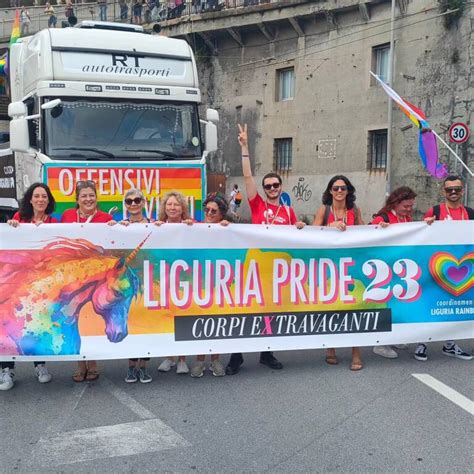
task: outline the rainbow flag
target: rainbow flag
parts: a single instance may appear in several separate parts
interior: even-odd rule
[[[15,14],[15,18],[13,24],[12,31],[10,39],[10,46],[15,43],[17,42],[20,37],[20,11],[16,10]]]
[[[422,163],[425,168],[431,175],[437,179],[444,179],[448,174],[448,170],[446,165],[439,162],[437,143],[435,134],[433,133],[424,113],[419,109],[408,102],[401,97],[388,85],[381,80],[377,75],[370,71],[370,73],[382,87],[387,94],[396,104],[400,109],[419,129],[419,152]]]

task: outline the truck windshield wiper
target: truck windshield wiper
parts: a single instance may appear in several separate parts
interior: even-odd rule
[[[91,151],[100,154],[109,158],[115,158],[115,156],[113,153],[103,150],[95,148],[89,147],[63,147],[59,148],[54,148],[54,150],[66,150],[87,151]]]
[[[153,153],[161,155],[166,157],[173,158],[178,158],[179,156],[178,154],[161,150],[145,149],[124,149],[124,151],[139,152]]]

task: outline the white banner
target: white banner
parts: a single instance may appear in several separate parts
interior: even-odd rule
[[[473,222],[451,222],[402,224],[383,229],[376,226],[358,226],[343,232],[327,228],[307,227],[300,231],[293,227],[245,225],[222,226],[198,224],[187,226],[183,224],[113,226],[94,224],[21,225],[17,228],[0,224],[0,277],[1,281],[0,338],[0,360],[57,360],[102,359],[361,346],[472,338],[474,334],[474,279]]]

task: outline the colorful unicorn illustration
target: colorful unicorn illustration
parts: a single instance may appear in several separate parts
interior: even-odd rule
[[[126,258],[107,255],[104,249],[82,239],[62,239],[51,243],[39,250],[6,251],[0,252],[0,354],[39,355],[71,355],[80,353],[81,339],[78,327],[78,320],[81,310],[86,303],[91,302],[93,310],[105,320],[105,332],[109,341],[115,343],[122,341],[128,334],[128,313],[132,299],[137,296],[140,286],[138,278],[129,265],[136,256],[146,239]]]

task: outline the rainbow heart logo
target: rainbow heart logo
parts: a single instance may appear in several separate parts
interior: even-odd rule
[[[441,287],[452,294],[458,296],[471,289],[474,285],[474,252],[471,252],[459,259],[446,252],[438,252],[432,255],[429,264],[429,270],[433,278],[437,283]]]

